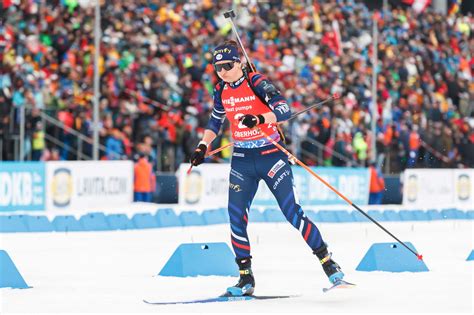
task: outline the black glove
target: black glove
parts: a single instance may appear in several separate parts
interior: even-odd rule
[[[256,115],[246,114],[240,118],[240,120],[242,123],[242,124],[251,129],[260,124],[262,124],[266,121],[265,120],[262,114]]]
[[[204,161],[205,155],[207,151],[207,147],[204,143],[200,143],[193,153],[192,154],[190,159],[190,163],[194,166],[197,166],[203,163]]]

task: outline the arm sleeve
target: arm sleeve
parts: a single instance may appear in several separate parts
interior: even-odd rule
[[[221,100],[221,91],[220,91],[216,88],[214,88],[213,97],[213,101],[214,105],[206,128],[211,130],[212,131],[217,135],[218,134],[225,119],[225,110]]]
[[[258,94],[257,96],[266,101],[272,111],[276,116],[278,122],[288,120],[291,116],[291,111],[286,99],[282,96],[280,92],[273,83],[264,76],[260,74],[256,74],[251,77],[251,82],[254,87],[254,91]]]

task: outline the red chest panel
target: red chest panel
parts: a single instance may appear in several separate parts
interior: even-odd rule
[[[252,130],[243,125],[239,120],[243,116],[247,114],[257,115],[271,112],[267,105],[262,102],[254,93],[250,87],[248,82],[244,81],[241,85],[235,88],[231,88],[227,83],[224,87],[221,95],[222,103],[226,112],[226,116],[230,123],[231,131],[233,139],[239,141],[255,140],[265,137],[254,129]],[[269,135],[274,134],[277,130],[276,126],[272,124],[263,124],[259,126],[263,131]]]

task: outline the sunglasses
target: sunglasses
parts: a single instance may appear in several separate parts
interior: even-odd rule
[[[234,66],[234,61],[231,62],[230,62],[219,64],[214,64],[214,68],[216,72],[219,72],[223,69],[227,71],[231,70]]]

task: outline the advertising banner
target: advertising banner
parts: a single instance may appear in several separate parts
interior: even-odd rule
[[[178,170],[179,186],[179,204],[183,206],[194,206],[212,208],[227,207],[229,183],[230,164],[203,164],[193,169],[190,175],[185,174],[190,164],[182,164]],[[369,170],[364,168],[336,168],[312,167],[314,171],[359,206],[368,204],[369,186]],[[346,203],[333,192],[301,167],[293,166],[292,168],[296,189],[301,205],[321,205],[344,204]],[[259,188],[252,205],[263,206],[278,206],[274,197],[262,179],[259,184]]]
[[[454,201],[456,206],[462,206],[460,207],[466,206],[474,209],[474,169],[457,169],[453,170],[454,190]]]
[[[0,162],[0,211],[29,210],[45,210],[45,167],[44,163],[36,162]]]
[[[365,168],[344,168],[322,167],[311,167],[312,170],[327,182],[357,205],[367,205],[369,193],[369,171]],[[292,168],[297,195],[302,206],[345,204],[347,203],[315,177],[301,167],[293,166]],[[253,203],[254,205],[271,206],[277,206],[277,203],[271,192],[262,180]]]
[[[179,189],[179,204],[185,206],[193,206],[213,208],[223,207],[227,207],[228,197],[229,182],[230,164],[203,164],[197,167],[194,167],[189,175],[187,174],[190,164],[182,163],[178,171]]]
[[[46,163],[47,193],[47,208],[53,210],[79,209],[88,206],[110,206],[127,204],[132,202],[133,198],[133,165],[132,161],[60,161]]]
[[[470,169],[407,169],[404,174],[403,205],[428,206],[472,206],[474,205],[474,170]]]

